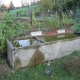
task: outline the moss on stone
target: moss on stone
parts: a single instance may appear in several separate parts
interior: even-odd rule
[[[18,56],[17,58],[16,56],[14,64],[14,70],[16,71],[20,69],[21,67],[21,61]]]
[[[38,51],[35,51],[32,57],[29,62],[28,66],[36,66],[38,64],[42,63],[45,59],[43,53],[41,51],[37,50]]]

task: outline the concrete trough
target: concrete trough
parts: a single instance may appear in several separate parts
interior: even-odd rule
[[[46,61],[56,59],[70,54],[76,50],[80,50],[80,37],[74,37],[66,39],[57,40],[53,41],[48,41],[44,40],[46,36],[47,38],[48,36],[52,38],[53,37],[55,36],[53,35],[43,35],[45,36],[41,35],[43,36],[39,36],[33,37],[34,36],[28,37],[11,39],[7,39],[7,53],[9,62],[13,70],[17,71],[17,70],[29,67],[30,66],[34,66],[41,63],[46,62]],[[27,41],[28,43],[28,45],[24,46],[22,46],[22,44],[16,47],[13,43],[14,41],[14,43],[17,42],[18,44],[21,39],[23,42]],[[63,38],[62,36],[61,38]]]

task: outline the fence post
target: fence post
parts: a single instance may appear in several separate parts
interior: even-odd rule
[[[32,10],[30,10],[30,24],[32,28]]]

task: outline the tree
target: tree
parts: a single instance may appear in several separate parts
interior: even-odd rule
[[[73,8],[75,15],[74,16],[76,20],[77,23],[78,21],[78,14],[77,16],[78,9],[80,2],[80,0],[72,0],[73,2]]]
[[[40,3],[40,1],[36,1],[36,3],[34,4],[39,5]]]
[[[9,6],[10,6],[9,10],[13,10],[15,8],[13,2],[11,1]]]
[[[65,5],[67,10],[73,10],[74,14],[74,18],[76,19],[76,22],[78,18],[77,14],[78,8],[80,4],[80,0],[67,0],[65,4],[63,5]]]
[[[7,9],[5,5],[1,5],[0,10],[1,12],[6,11],[7,11]]]
[[[52,10],[53,6],[53,1],[51,0],[40,0],[40,9],[42,10],[49,11],[47,10]]]
[[[21,6],[24,7],[28,5],[27,1],[25,0],[21,0]]]

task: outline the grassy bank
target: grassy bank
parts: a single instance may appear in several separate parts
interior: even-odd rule
[[[10,12],[11,14],[16,16],[18,11],[20,14],[20,16],[24,16],[22,15],[27,16],[30,14],[30,10],[33,10],[31,11],[36,12],[38,10],[39,6],[40,5],[34,5],[36,6],[31,6],[18,9],[12,10]]]
[[[18,71],[14,73],[8,72],[5,76],[1,76],[0,78],[2,78],[0,80],[80,80],[80,51],[74,51],[73,53],[65,57],[51,61],[51,66],[50,67],[48,66],[44,63],[36,66],[35,68],[35,66],[25,69],[27,70],[22,71]],[[51,74],[45,74],[45,72],[47,69],[50,70]]]

